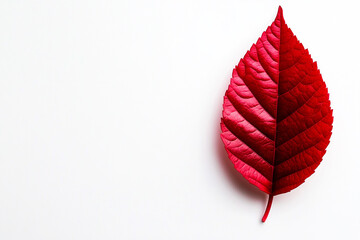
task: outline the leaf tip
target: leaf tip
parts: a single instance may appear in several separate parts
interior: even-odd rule
[[[277,14],[276,19],[281,20],[283,20],[283,10],[281,6],[279,5]]]

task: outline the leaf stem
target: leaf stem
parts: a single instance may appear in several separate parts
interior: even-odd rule
[[[262,222],[265,222],[267,218],[272,204],[273,196],[271,193],[269,196],[267,205],[264,215],[262,219]]]

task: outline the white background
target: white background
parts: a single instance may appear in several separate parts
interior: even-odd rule
[[[359,72],[360,62],[359,26],[360,18],[358,1],[253,1],[228,0],[216,1],[123,1],[1,1],[0,6],[0,240],[125,239],[359,239],[360,190],[359,186],[360,86]],[[269,217],[265,225],[260,222],[268,197],[248,183],[236,172],[227,157],[219,137],[222,100],[234,66],[274,19],[279,3],[283,6],[285,20],[318,64],[329,90],[334,112],[334,130],[327,154],[315,173],[301,186],[289,193],[275,197]]]

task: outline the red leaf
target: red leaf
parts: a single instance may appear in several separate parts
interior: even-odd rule
[[[281,7],[280,6],[277,15],[274,21],[245,55],[234,69],[229,87],[224,96],[223,113],[221,124],[222,132],[221,136],[229,157],[236,169],[250,182],[269,195],[268,205],[262,220],[265,221],[270,209],[273,196],[290,191],[304,182],[314,171],[320,163],[325,152],[331,135],[333,118],[328,91],[316,64],[312,59],[307,49],[305,49],[285,23]]]

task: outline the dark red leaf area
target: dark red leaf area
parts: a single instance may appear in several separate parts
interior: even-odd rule
[[[222,132],[221,136],[229,157],[234,164],[236,169],[250,182],[266,193],[273,195],[288,192],[303,183],[314,171],[321,161],[331,135],[333,118],[330,104],[328,91],[315,62],[314,63],[309,53],[297,39],[285,22],[280,7],[277,16],[274,21],[245,55],[234,69],[229,87],[225,94],[223,108],[223,117],[221,123]]]

